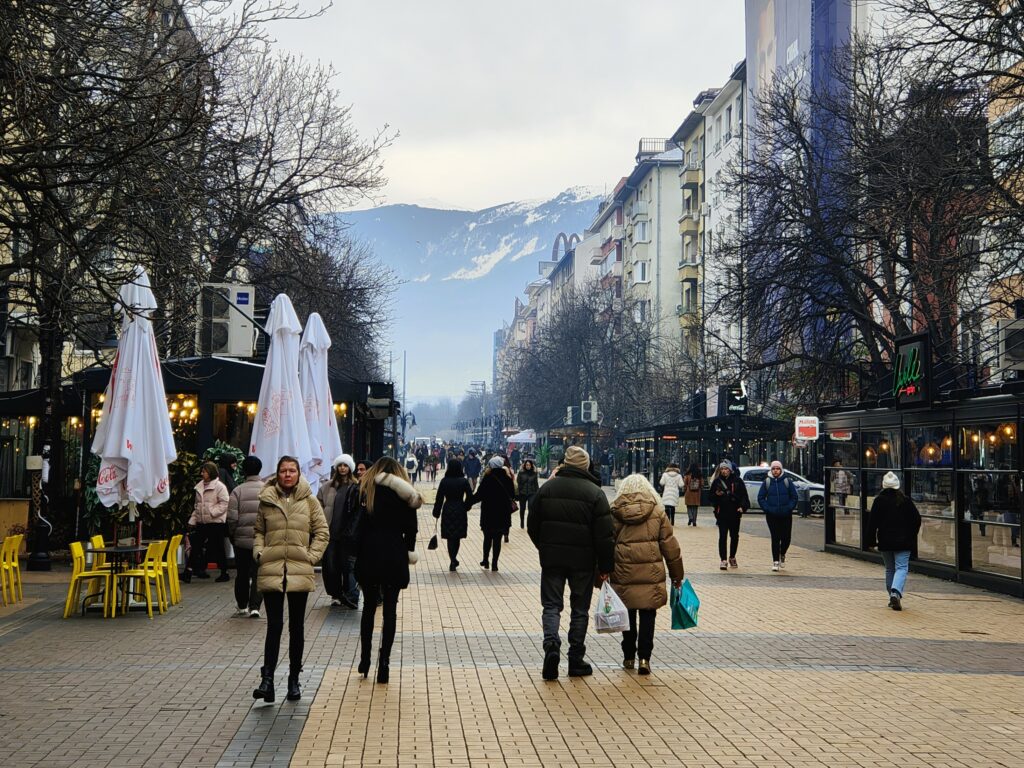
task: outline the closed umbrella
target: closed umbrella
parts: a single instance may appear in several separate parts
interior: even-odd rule
[[[278,460],[285,455],[297,458],[301,473],[308,476],[313,460],[303,406],[298,374],[299,338],[302,328],[288,295],[279,294],[272,303],[266,329],[271,339],[258,401],[258,406],[250,442],[250,454],[261,459],[265,478],[275,474]]]
[[[117,306],[122,314],[122,330],[105,395],[100,418],[91,449],[101,460],[96,490],[100,500],[107,508],[119,503],[130,505],[130,519],[135,520],[135,504],[144,503],[154,508],[170,498],[168,467],[177,457],[151,318],[157,306],[147,273],[141,268],[137,268],[132,281],[121,287]]]
[[[332,343],[319,313],[312,313],[307,320],[299,350],[299,379],[313,462],[308,478],[315,494],[320,483],[329,481],[333,459],[343,452],[330,390],[327,355]]]

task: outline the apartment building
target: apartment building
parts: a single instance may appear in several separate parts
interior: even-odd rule
[[[600,205],[593,221],[586,231],[586,236],[597,235],[599,242],[591,248],[590,261],[597,269],[597,279],[601,288],[613,299],[613,306],[620,306],[623,295],[623,261],[625,234],[623,205],[617,196],[626,183],[628,178],[622,177],[610,194]]]
[[[717,89],[702,91],[695,100],[693,109],[672,136],[671,141],[683,152],[683,160],[678,173],[681,205],[678,221],[678,232],[681,243],[681,257],[678,263],[679,299],[676,309],[679,325],[679,338],[682,350],[692,359],[697,359],[703,352],[702,323],[702,309],[704,242],[704,202],[706,185],[704,167],[705,145],[705,122],[703,114],[717,93]]]
[[[683,163],[683,152],[669,139],[640,139],[635,168],[615,195],[615,202],[622,205],[624,226],[623,255],[623,295],[634,307],[637,321],[653,324],[657,340],[674,343],[679,334],[677,309],[679,302],[678,264],[683,254],[678,230],[681,205],[678,189],[678,175]]]
[[[704,341],[706,355],[713,360],[713,366],[723,376],[734,370],[738,371],[738,361],[742,353],[742,324],[739,318],[729,318],[727,312],[717,311],[723,299],[723,293],[732,287],[739,265],[724,253],[724,244],[734,240],[742,223],[743,194],[733,178],[744,158],[744,108],[746,81],[746,61],[738,64],[704,110],[705,132],[705,148],[704,167],[706,194],[703,203],[703,242],[704,250],[701,304],[707,308]]]

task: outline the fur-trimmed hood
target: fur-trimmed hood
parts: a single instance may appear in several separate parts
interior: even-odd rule
[[[376,475],[374,481],[376,485],[386,487],[395,492],[411,509],[417,509],[422,506],[423,502],[422,496],[419,493],[410,483],[395,475],[382,473]]]

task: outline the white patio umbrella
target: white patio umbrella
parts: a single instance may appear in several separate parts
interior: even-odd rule
[[[327,358],[331,340],[319,313],[312,313],[308,318],[299,348],[299,380],[313,461],[307,478],[315,493],[320,483],[329,482],[333,459],[343,452],[330,389]]]
[[[280,293],[272,303],[267,325],[271,340],[258,401],[258,406],[250,442],[250,454],[259,457],[263,465],[263,477],[269,477],[275,473],[278,460],[286,454],[299,460],[300,471],[308,478],[313,459],[303,406],[298,374],[299,338],[302,328],[289,297]]]
[[[109,507],[119,503],[130,505],[129,519],[135,520],[135,505],[143,502],[154,508],[170,498],[168,467],[177,457],[154,334],[150,318],[157,306],[147,273],[139,266],[132,281],[121,287],[117,306],[122,314],[122,330],[91,451],[100,456],[101,460],[96,489],[101,502]]]
[[[517,444],[531,444],[537,442],[535,431],[532,429],[527,429],[510,436],[506,439],[508,443]]]

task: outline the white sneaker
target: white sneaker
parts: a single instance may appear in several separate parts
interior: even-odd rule
[[[248,612],[249,617],[254,618],[260,618],[260,611],[257,609],[253,609]]]
[[[240,608],[235,610],[235,616],[247,616],[248,614],[248,609],[246,608]]]
[[[778,572],[780,569],[780,562],[778,561],[774,561],[771,570],[774,572]]]
[[[779,566],[780,570],[784,569],[785,565],[785,558],[783,557],[779,562]]]

